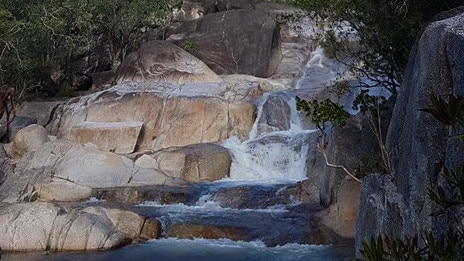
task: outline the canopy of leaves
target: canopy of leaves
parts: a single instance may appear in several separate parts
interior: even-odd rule
[[[350,114],[345,111],[343,107],[333,102],[329,98],[322,101],[312,100],[314,101],[307,101],[300,98],[296,96],[296,104],[297,110],[302,112],[311,119],[311,120],[322,132],[325,128],[326,124],[331,123],[336,126],[341,127],[345,125],[348,118],[349,118]]]
[[[45,85],[49,82],[52,74],[59,72],[63,78],[60,83],[70,84],[70,75],[75,72],[76,63],[90,55],[99,55],[93,52],[98,48],[103,48],[110,58],[113,68],[119,64],[127,53],[138,47],[153,31],[164,26],[169,19],[170,10],[180,2],[176,0],[102,0],[98,1],[84,0],[1,0],[0,5],[0,49],[14,52],[1,52],[0,61],[2,72],[0,81],[18,88],[32,88]]]

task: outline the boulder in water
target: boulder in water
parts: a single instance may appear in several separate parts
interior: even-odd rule
[[[239,228],[230,226],[219,226],[199,224],[176,224],[169,227],[166,232],[166,237],[173,237],[185,239],[203,238],[206,239],[221,239],[226,238],[237,241],[239,240],[244,241],[251,241],[250,233],[247,233],[246,229]]]
[[[213,181],[221,179],[228,176],[231,162],[231,158],[227,149],[218,145],[207,143],[202,143],[183,147],[173,148],[162,150],[156,153],[154,156],[158,169],[164,172],[170,176],[180,178],[192,182]]]
[[[128,235],[115,229],[110,220],[103,218],[98,215],[83,212],[78,210],[70,211],[58,205],[49,203],[26,203],[22,204],[14,204],[0,208],[0,229],[2,236],[0,239],[0,246],[3,251],[33,251],[56,250],[60,251],[65,250],[100,250],[113,248],[130,243],[131,239]]]

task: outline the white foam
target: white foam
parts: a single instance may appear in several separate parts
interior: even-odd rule
[[[156,201],[145,201],[136,206],[147,207],[155,207],[163,210],[163,211],[171,213],[175,215],[179,214],[194,213],[204,213],[214,215],[221,212],[226,212],[230,213],[237,212],[237,213],[244,212],[272,213],[284,213],[288,212],[285,205],[276,205],[263,209],[236,209],[221,207],[217,202],[210,200],[206,200],[198,200],[195,205],[187,205],[182,203],[172,204],[161,204]]]
[[[84,203],[88,203],[103,202],[107,200],[101,200],[95,197],[91,197]]]
[[[307,133],[296,135],[292,133],[282,138],[287,140],[283,143],[264,143],[259,140],[249,140],[242,143],[236,136],[226,140],[221,144],[228,149],[233,156],[230,172],[230,180],[239,181],[259,181],[263,183],[289,183],[299,181],[306,179],[306,158],[309,147],[307,143]]]

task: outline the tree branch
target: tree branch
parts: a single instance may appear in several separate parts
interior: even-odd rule
[[[362,183],[362,181],[353,175],[346,167],[342,165],[338,165],[330,163],[329,163],[325,149],[321,149],[319,145],[318,144],[319,149],[323,155],[325,162],[325,164],[329,167],[341,169],[349,176],[354,180],[359,183]]]

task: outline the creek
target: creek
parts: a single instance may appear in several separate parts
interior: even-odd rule
[[[250,133],[248,140],[242,142],[237,138],[233,137],[221,143],[232,153],[232,163],[229,177],[218,182],[195,184],[181,192],[189,195],[178,200],[163,204],[155,200],[149,200],[129,208],[134,211],[157,219],[161,222],[163,235],[161,239],[132,244],[116,250],[99,252],[28,253],[12,254],[3,252],[1,260],[147,260],[177,261],[248,260],[252,261],[265,260],[351,260],[354,256],[352,245],[321,245],[311,244],[318,235],[314,231],[319,229],[311,224],[312,216],[322,209],[318,203],[302,203],[294,195],[286,192],[307,178],[306,160],[309,148],[308,137],[316,131],[304,127],[295,108],[295,95],[300,91],[317,93],[321,87],[338,77],[346,68],[325,57],[321,49],[317,49],[308,63],[303,77],[294,89],[266,94],[257,103],[258,111],[257,120]],[[206,227],[221,228],[225,235],[216,239],[206,239],[187,235],[177,236],[168,229],[185,224]],[[277,126],[283,120],[268,118],[280,113],[282,108],[275,106],[276,112],[267,112],[263,109],[267,100],[275,98],[285,102],[290,115],[283,115],[288,126],[282,129]],[[106,204],[103,200],[94,199],[82,204],[90,205]]]

